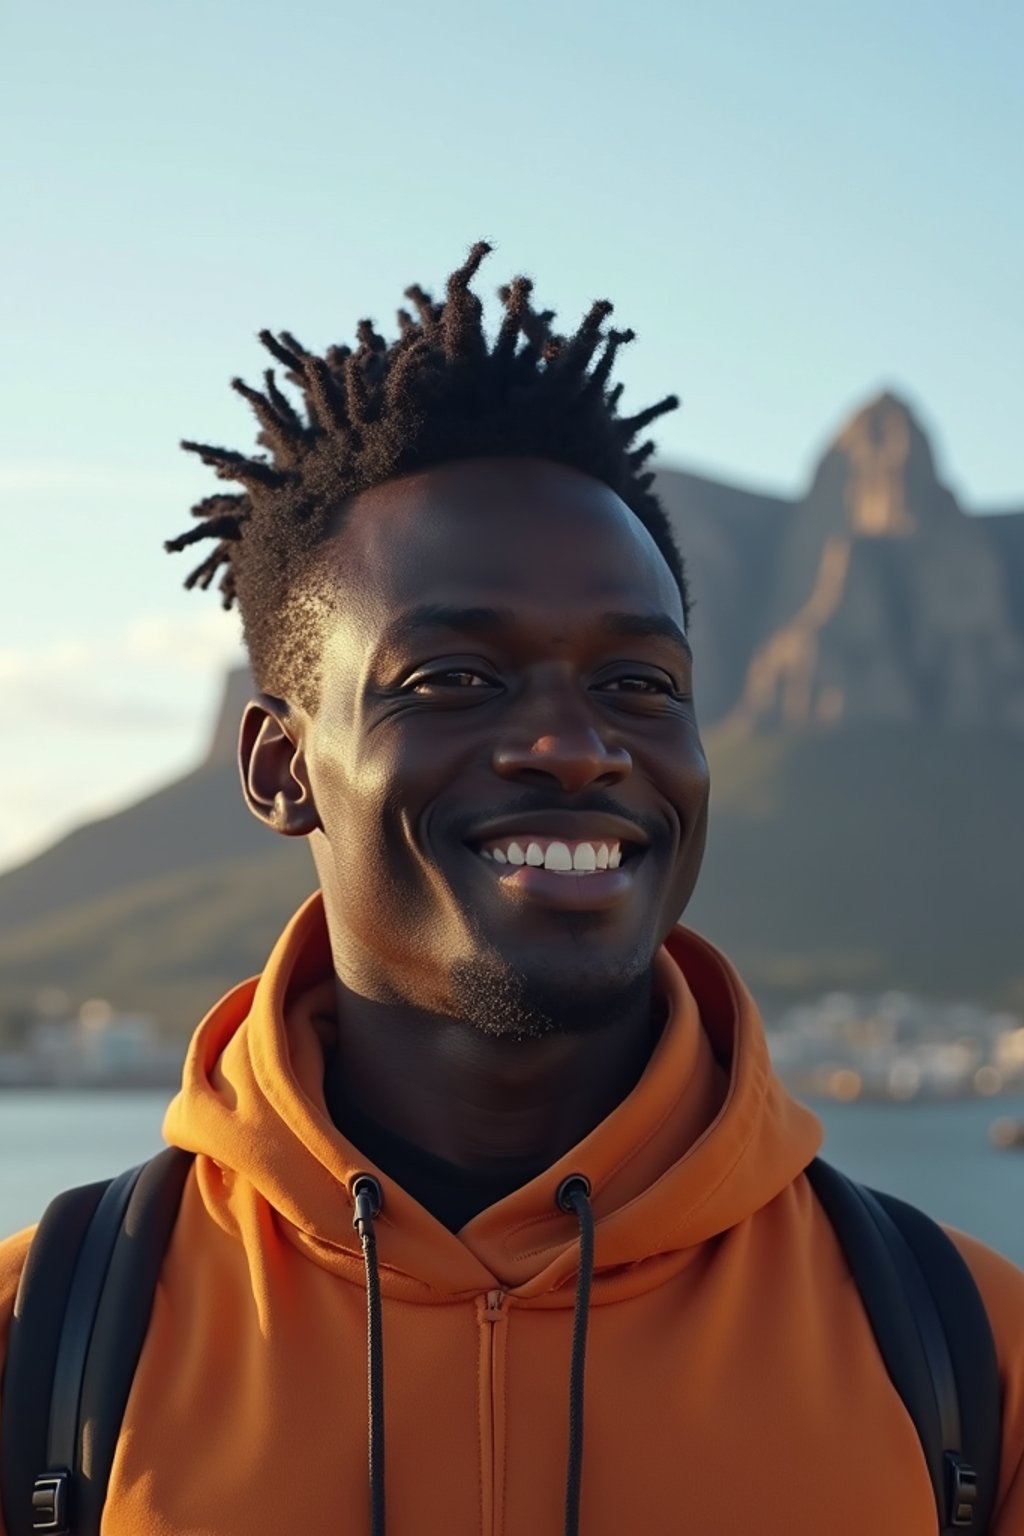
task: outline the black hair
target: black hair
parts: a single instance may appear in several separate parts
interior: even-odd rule
[[[397,338],[389,345],[368,319],[357,324],[357,347],[333,346],[321,357],[310,352],[289,332],[260,331],[259,338],[304,396],[305,420],[277,385],[273,368],[265,370],[265,394],[234,378],[231,386],[250,402],[261,426],[257,441],[268,451],[251,456],[190,440],[180,444],[243,491],[206,497],[190,510],[202,522],[163,546],[177,552],[206,537],[218,540],[215,549],[186,577],[185,586],[207,589],[218,569],[224,608],[238,602],[252,670],[259,688],[315,709],[319,690],[318,628],[304,583],[314,568],[316,549],[336,528],[346,498],[404,474],[452,460],[493,456],[537,456],[578,469],[610,485],[648,529],[676,579],[687,618],[690,606],[684,563],[665,512],[651,489],[655,474],[642,468],[656,445],[650,440],[631,446],[644,427],[680,403],[672,395],[628,418],[616,413],[623,386],[608,387],[616,353],[635,333],[601,328],[613,305],[604,299],[593,303],[574,335],[564,338],[550,328],[555,312],[531,309],[532,280],[520,276],[498,291],[506,311],[493,346],[483,334],[481,302],[468,286],[491,245],[479,241],[448,280],[445,303],[437,303],[417,284],[405,291],[419,318],[400,308]]]

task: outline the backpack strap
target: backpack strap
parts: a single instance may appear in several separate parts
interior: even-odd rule
[[[904,1202],[867,1189],[818,1158],[805,1171],[832,1223],[850,1267],[890,1377],[918,1431],[933,1488],[942,1536],[965,1532],[981,1536],[990,1529],[998,1483],[1001,1433],[1001,1392],[996,1352],[991,1326],[970,1270],[940,1225]]]
[[[171,1147],[108,1182],[60,1195],[47,1210],[33,1242],[18,1294],[3,1395],[6,1518],[10,1536],[48,1531],[53,1536],[98,1536],[109,1476],[131,1385],[147,1329],[160,1270],[193,1154]],[[35,1367],[53,1361],[43,1410],[43,1381],[33,1382]],[[79,1240],[72,1246],[62,1224],[69,1211]],[[31,1413],[15,1417],[14,1403],[30,1403]],[[88,1471],[84,1455],[84,1426],[89,1425]],[[49,1271],[60,1275],[60,1283],[37,1281]]]
[[[109,1180],[64,1191],[50,1202],[37,1228],[23,1268],[16,1297],[3,1373],[0,1432],[0,1483],[7,1536],[33,1536],[33,1490],[36,1473],[46,1466],[46,1442],[61,1321],[65,1314],[71,1282],[84,1237]]]
[[[994,1518],[1002,1456],[1002,1387],[996,1344],[988,1314],[968,1264],[941,1226],[915,1207],[887,1193],[872,1192],[899,1228],[926,1279],[939,1314],[952,1365],[960,1408],[962,1457],[976,1470],[978,1492],[974,1530],[987,1533]]]

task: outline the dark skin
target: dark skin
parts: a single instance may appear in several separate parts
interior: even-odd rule
[[[668,567],[646,529],[608,486],[575,470],[537,459],[478,459],[446,464],[383,484],[354,498],[322,552],[322,677],[317,710],[262,693],[246,707],[240,739],[240,766],[247,803],[255,815],[282,835],[308,837],[324,898],[338,993],[338,1047],[327,1068],[326,1098],[343,1129],[345,1103],[426,1151],[477,1172],[549,1166],[582,1139],[630,1092],[650,1058],[660,1023],[651,988],[652,959],[692,895],[704,850],[710,781],[692,700],[691,659],[666,636],[610,636],[598,622],[605,611],[667,615],[684,630],[682,600]],[[566,816],[569,836],[585,837],[587,814],[617,814],[647,839],[624,893],[580,911],[564,900],[508,891],[471,837],[483,824],[540,812]],[[423,602],[511,611],[499,628],[448,627],[388,641],[395,619]]]

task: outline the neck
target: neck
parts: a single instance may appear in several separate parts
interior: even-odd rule
[[[409,1008],[375,1002],[350,991],[339,979],[337,986],[338,1045],[327,1069],[326,1094],[333,1118],[343,1131],[346,1105],[429,1153],[477,1173],[521,1166],[537,1169],[553,1164],[600,1123],[632,1090],[647,1064],[661,1028],[649,993],[628,1016],[588,1033],[519,1040],[489,1037],[474,1027]]]

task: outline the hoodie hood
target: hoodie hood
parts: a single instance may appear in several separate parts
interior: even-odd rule
[[[209,1013],[192,1037],[180,1090],[167,1109],[163,1130],[166,1141],[200,1155],[199,1184],[209,1211],[224,1227],[243,1225],[269,1207],[287,1237],[314,1262],[363,1285],[362,1253],[353,1224],[352,1182],[361,1172],[375,1175],[384,1193],[377,1231],[382,1291],[412,1300],[441,1301],[479,1293],[495,1283],[520,1295],[571,1307],[579,1253],[577,1222],[556,1204],[556,1191],[570,1173],[589,1179],[596,1227],[593,1303],[646,1290],[691,1261],[701,1244],[741,1222],[778,1196],[815,1157],[823,1136],[817,1117],[787,1094],[772,1070],[759,1011],[732,965],[713,945],[682,925],[674,927],[654,959],[654,989],[666,1011],[666,1023],[641,1079],[618,1107],[557,1163],[452,1234],[358,1150],[331,1121],[324,1098],[325,1065],[337,1027],[333,967],[322,897],[318,891],[301,907],[282,933],[261,976],[239,984]]]

